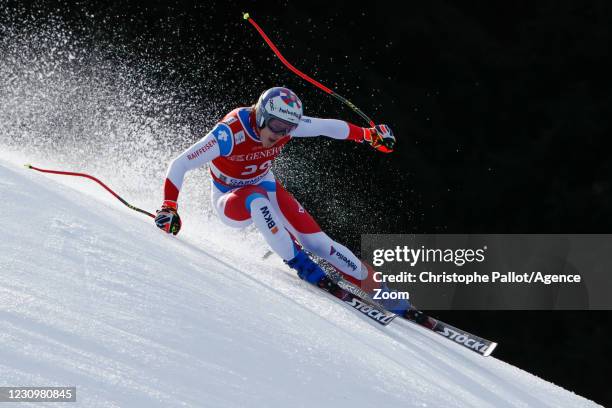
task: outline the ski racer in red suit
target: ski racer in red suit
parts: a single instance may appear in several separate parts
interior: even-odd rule
[[[348,140],[359,143],[366,142],[376,149],[385,152],[392,152],[396,139],[388,126],[380,125],[370,128],[363,128],[341,120],[316,118],[303,116],[301,100],[289,89],[276,87],[264,92],[254,107],[237,108],[230,112],[207,134],[172,161],[168,169],[164,186],[164,200],[155,220],[158,227],[168,233],[177,234],[181,226],[177,202],[185,173],[208,163],[212,180],[212,204],[223,223],[233,227],[244,227],[253,223],[271,248],[277,254],[292,268],[296,270],[300,278],[318,286],[329,285],[330,281],[322,269],[299,247],[295,245],[294,240],[307,250],[326,260],[357,284],[366,280],[372,271],[348,249],[325,234],[314,219],[300,204],[276,179],[272,170],[272,164],[283,148],[292,138],[324,136],[340,140]]]

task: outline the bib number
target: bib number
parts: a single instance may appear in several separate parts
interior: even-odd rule
[[[264,171],[270,168],[272,164],[272,160],[269,160],[265,162],[258,166],[256,165],[251,165],[245,166],[245,171],[240,174],[244,176],[253,174],[259,170]]]

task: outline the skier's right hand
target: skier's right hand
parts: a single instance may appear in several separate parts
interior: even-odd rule
[[[384,153],[389,153],[393,152],[396,141],[396,139],[392,131],[389,126],[383,124],[379,124],[372,128],[366,129],[367,131],[363,139],[370,144],[373,148]]]
[[[156,225],[161,229],[167,233],[172,233],[173,235],[177,235],[181,227],[181,221],[179,216],[177,212],[177,208],[176,203],[172,202],[164,202],[160,210],[157,210],[155,220]]]

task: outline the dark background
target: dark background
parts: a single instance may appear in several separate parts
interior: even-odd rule
[[[332,236],[357,250],[361,233],[610,233],[612,197],[608,138],[611,134],[608,117],[612,100],[610,49],[612,5],[606,1],[422,2],[370,2],[366,7],[350,2],[253,2],[149,1],[145,2],[106,1],[96,2],[37,2],[18,6],[24,14],[40,9],[58,15],[76,28],[95,33],[94,40],[120,42],[125,53],[164,61],[163,67],[150,75],[188,85],[190,106],[180,113],[189,120],[195,136],[174,148],[179,152],[217,119],[197,114],[213,98],[223,111],[252,104],[263,89],[280,84],[294,89],[304,102],[307,115],[340,118],[364,125],[352,111],[287,71],[241,15],[246,10],[264,28],[289,61],[356,104],[378,122],[390,124],[398,138],[397,151],[391,155],[377,154],[366,147],[321,140],[293,141],[279,161],[277,175]],[[494,356],[605,405],[612,404],[608,373],[611,312],[450,312],[435,312],[443,320],[501,343]],[[213,69],[216,81],[202,81]],[[214,63],[199,64],[204,55]]]

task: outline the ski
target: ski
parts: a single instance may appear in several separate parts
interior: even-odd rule
[[[349,288],[352,286],[349,282],[342,280],[335,282],[331,279],[327,279],[322,283],[317,286],[317,287],[337,298],[358,312],[379,324],[386,326],[390,324],[397,316],[397,315],[391,312],[387,311],[379,305],[362,298],[358,294],[360,289],[355,286],[353,291]]]
[[[342,278],[334,279],[330,278],[323,284],[318,287],[344,302],[357,311],[380,324],[386,326],[390,324],[398,315],[386,310],[369,297],[363,290]],[[446,323],[427,315],[418,309],[412,308],[405,313],[402,318],[436,333],[452,341],[457,344],[481,355],[486,357],[490,355],[497,346],[497,343],[480,337]]]
[[[413,307],[401,315],[388,311],[361,288],[345,279],[336,268],[326,270],[327,278],[318,287],[334,296],[366,316],[380,324],[387,326],[398,316],[413,323],[432,331],[452,341],[457,344],[485,357],[489,356],[497,348],[497,343],[480,337],[436,319]]]
[[[480,337],[463,330],[457,328],[427,315],[423,312],[413,308],[407,311],[402,317],[407,320],[420,326],[428,329],[474,352],[486,357],[490,355],[497,348],[497,343]]]

